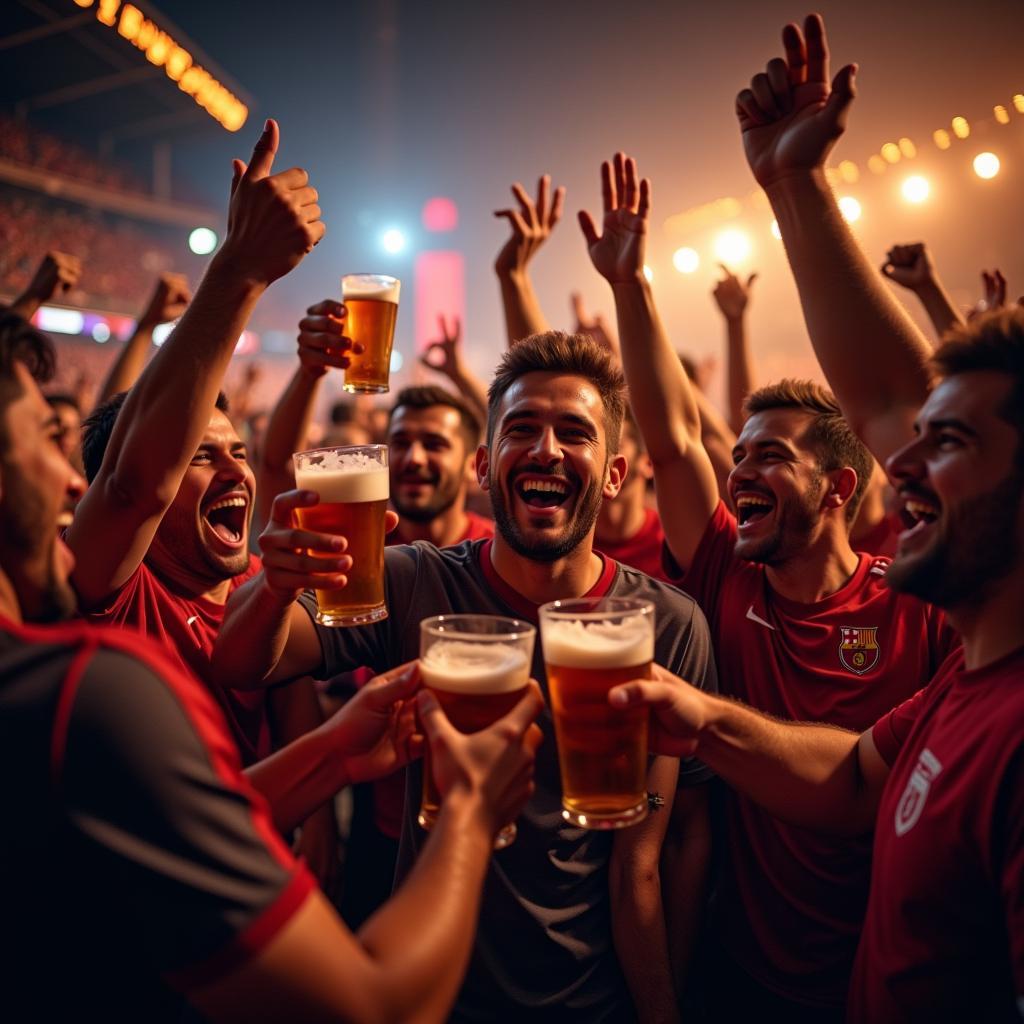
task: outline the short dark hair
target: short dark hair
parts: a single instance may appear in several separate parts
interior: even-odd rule
[[[623,417],[626,409],[626,389],[624,375],[605,349],[586,335],[551,331],[527,337],[515,343],[502,357],[488,390],[488,410],[487,439],[490,444],[501,400],[516,381],[530,372],[544,372],[583,377],[596,388],[603,402],[607,450],[610,455],[618,451]]]
[[[467,453],[474,453],[479,443],[481,427],[477,416],[465,401],[450,391],[435,385],[408,386],[397,393],[395,401],[389,412],[389,424],[399,408],[424,409],[436,406],[447,406],[457,411],[460,418],[460,426]]]
[[[20,316],[10,311],[5,311],[0,316],[0,421],[8,405],[20,397],[22,390],[15,375],[15,363],[21,363],[38,383],[43,384],[52,378],[56,363],[55,351],[51,340]],[[0,436],[0,444],[6,446],[6,436]]]
[[[856,489],[845,507],[847,521],[852,522],[859,508],[873,471],[873,459],[867,448],[854,432],[845,418],[836,399],[830,391],[815,382],[807,380],[784,379],[776,383],[760,388],[749,395],[744,402],[744,417],[775,409],[794,409],[811,415],[813,419],[806,438],[816,452],[821,470],[827,472],[849,467],[855,470],[858,480]]]
[[[969,372],[990,371],[1007,374],[1011,379],[1011,393],[997,413],[1017,430],[1020,436],[1016,457],[1018,464],[1024,465],[1024,310],[1018,309],[999,310],[979,316],[966,325],[957,327],[950,331],[932,357],[932,364],[942,377],[946,378]]]
[[[81,448],[83,465],[87,480],[91,485],[100,470],[116,421],[129,392],[125,391],[116,394],[95,408],[82,424]],[[224,392],[219,392],[215,404],[216,409],[227,414],[229,410],[228,400]]]

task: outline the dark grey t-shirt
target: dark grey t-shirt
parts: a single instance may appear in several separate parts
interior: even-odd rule
[[[633,1010],[613,948],[607,873],[613,835],[574,828],[562,818],[560,782],[553,724],[547,708],[538,721],[546,737],[537,754],[535,794],[517,821],[518,835],[513,845],[493,855],[487,878],[473,959],[452,1019],[479,1021],[526,1019],[627,1021]],[[317,628],[325,658],[320,673],[327,677],[352,666],[368,666],[379,672],[419,656],[419,622],[431,614],[477,613],[513,616],[536,622],[536,607],[497,576],[488,558],[489,541],[472,541],[442,550],[423,542],[385,549],[387,620],[363,628]],[[655,661],[707,691],[718,690],[708,628],[702,613],[690,596],[608,559],[593,596],[643,597],[656,603]],[[415,822],[422,780],[419,762],[408,770],[399,876],[408,870],[426,835]],[[710,770],[694,759],[680,765],[680,786],[698,785],[711,777]],[[532,673],[548,695],[541,646],[537,638]],[[309,592],[300,599],[310,615],[315,614],[315,598]]]

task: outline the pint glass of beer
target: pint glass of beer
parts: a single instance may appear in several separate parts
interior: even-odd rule
[[[488,727],[511,710],[523,696],[528,683],[536,632],[533,626],[517,619],[475,614],[434,616],[421,622],[420,671],[423,682],[433,693],[453,726],[462,733],[473,733]],[[433,774],[428,747],[424,757],[422,801],[417,820],[424,829],[431,828],[439,813],[440,798]],[[500,831],[494,849],[501,849],[512,843],[516,835],[516,826],[511,822]]]
[[[336,590],[317,590],[318,622],[328,626],[346,626],[370,623],[388,617],[384,596],[384,521],[389,492],[387,447],[382,445],[324,448],[294,454],[296,487],[316,491],[320,497],[318,505],[297,510],[299,524],[304,530],[345,536],[348,542],[346,553],[352,558],[352,566],[347,575],[347,586]]]
[[[391,356],[399,300],[400,282],[393,277],[369,274],[355,274],[342,277],[342,295],[346,309],[345,334],[364,348],[361,354],[350,353],[350,365],[345,372],[344,390],[355,393],[382,393],[388,391]]]
[[[651,602],[637,599],[587,598],[547,603],[539,611],[544,659],[557,741],[562,788],[563,818],[579,826],[592,829],[617,829],[641,821],[647,814],[646,790],[648,714],[647,707],[621,709],[610,706],[606,697],[611,687],[636,678],[649,678],[654,652],[654,607]]]

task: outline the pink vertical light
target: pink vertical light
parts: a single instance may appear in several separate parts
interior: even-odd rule
[[[438,317],[443,314],[449,321],[456,316],[464,325],[466,304],[465,265],[462,253],[452,250],[430,250],[419,253],[416,258],[414,269],[414,327],[415,347],[417,354],[421,354],[429,343],[439,339]]]

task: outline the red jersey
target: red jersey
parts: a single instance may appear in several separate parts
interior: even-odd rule
[[[640,529],[629,538],[619,542],[600,542],[595,540],[595,547],[602,553],[618,562],[640,571],[656,579],[672,582],[663,565],[663,555],[665,548],[665,535],[656,509],[646,508],[644,522]]]
[[[988,666],[967,672],[960,655],[949,658],[932,684],[879,721],[871,732],[880,754],[892,767],[881,798],[876,826],[871,892],[850,995],[850,1022],[1018,1021],[1024,1002],[1024,647]]]
[[[818,602],[802,605],[772,591],[764,566],[734,556],[737,528],[734,516],[720,502],[681,584],[702,606],[711,627],[722,692],[781,719],[834,724],[860,732],[928,682],[956,642],[940,611],[885,586],[888,561],[861,554],[854,574],[839,591]],[[731,790],[726,796],[728,837],[712,922],[731,956],[760,984],[791,1000],[821,1007],[843,1006],[867,898],[870,867],[870,837],[834,839],[781,822]]]
[[[209,665],[215,641],[223,619],[225,606],[201,597],[185,596],[175,591],[143,562],[125,584],[101,606],[91,608],[86,617],[93,622],[131,627],[158,642],[181,668],[206,682],[225,714],[233,737],[247,766],[269,755],[273,751],[266,707],[266,691],[224,690],[209,681]],[[251,554],[248,570],[230,580],[231,591],[255,576],[261,569],[260,558]]]
[[[887,515],[881,520],[867,533],[855,541],[851,541],[858,551],[863,551],[873,555],[891,558],[895,555],[898,544],[899,529],[892,523]]]

